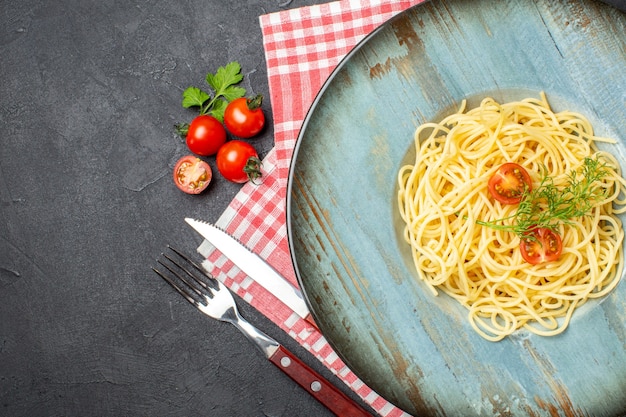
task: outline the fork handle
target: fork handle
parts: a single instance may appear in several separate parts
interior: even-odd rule
[[[279,368],[331,411],[337,416],[342,417],[370,417],[373,415],[361,407],[346,395],[315,371],[309,367],[292,353],[281,345],[279,345],[277,350],[268,359]]]

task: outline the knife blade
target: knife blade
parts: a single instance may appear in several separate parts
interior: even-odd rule
[[[318,328],[312,317],[300,291],[290,283],[268,263],[235,238],[217,226],[204,221],[185,217],[186,222],[225,256],[229,259],[243,272],[262,286],[302,318],[317,329]]]

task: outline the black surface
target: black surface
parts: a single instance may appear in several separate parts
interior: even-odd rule
[[[325,1],[201,1],[3,0],[0,5],[0,415],[17,416],[330,416],[329,412],[264,358],[234,327],[203,317],[149,269],[167,244],[173,244],[194,255],[200,239],[182,220],[188,216],[216,221],[240,187],[216,176],[207,193],[191,197],[176,190],[170,177],[174,161],[188,151],[171,127],[177,122],[190,121],[194,111],[181,108],[181,93],[188,85],[203,86],[205,74],[235,59],[241,63],[248,92],[269,95],[258,15]],[[339,382],[291,338],[239,299],[243,314],[333,381]],[[263,157],[274,146],[271,127],[253,142]],[[266,100],[263,106],[271,125],[270,101]]]

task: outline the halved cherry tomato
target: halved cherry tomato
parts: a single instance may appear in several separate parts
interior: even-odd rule
[[[562,250],[562,241],[560,235],[550,229],[541,227],[536,227],[530,229],[528,238],[522,238],[520,245],[520,251],[524,260],[531,264],[535,265],[544,262],[549,262],[557,260],[561,254]]]
[[[493,198],[503,204],[519,204],[525,192],[530,192],[532,188],[532,181],[526,169],[515,163],[504,163],[489,180],[488,185],[489,191]]]
[[[219,149],[226,141],[226,131],[223,125],[215,117],[208,115],[200,115],[193,119],[188,128],[186,135],[186,142],[190,151],[198,155],[207,156],[216,154]]]
[[[227,179],[233,182],[239,183],[243,183],[249,180],[253,181],[257,178],[261,177],[261,173],[260,168],[261,162],[254,147],[246,142],[237,140],[231,140],[225,144],[220,148],[216,157],[216,162],[219,172]]]
[[[224,114],[224,123],[227,129],[235,136],[243,138],[250,138],[257,135],[263,129],[265,122],[265,117],[261,107],[263,97],[258,95],[252,99],[244,98],[238,98],[230,102],[226,108]]]
[[[192,155],[188,155],[179,159],[174,167],[173,176],[176,186],[182,191],[189,194],[198,194],[205,190],[209,184],[212,178],[212,171],[209,165],[204,161]]]

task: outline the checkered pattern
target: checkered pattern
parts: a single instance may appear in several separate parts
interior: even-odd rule
[[[265,259],[289,281],[298,286],[288,247],[285,210],[287,181],[290,161],[301,125],[315,97],[330,74],[345,55],[365,36],[394,15],[423,0],[400,1],[396,0],[344,0],[335,2],[262,15],[259,19],[263,35],[274,121],[275,146],[263,161],[263,179],[260,185],[245,184],[217,223]],[[332,349],[323,336],[279,301],[274,296],[243,273],[205,241],[197,250],[206,257],[205,267],[235,292],[278,325],[336,374],[383,417],[407,416],[368,387],[351,372]]]

